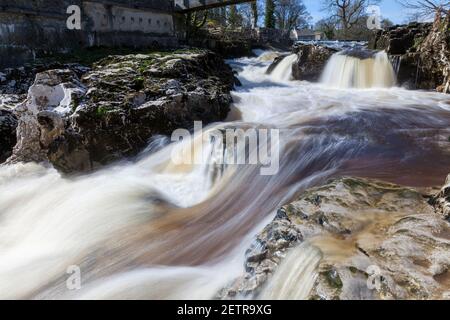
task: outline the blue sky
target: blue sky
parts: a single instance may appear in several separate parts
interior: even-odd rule
[[[399,24],[405,22],[407,17],[407,13],[403,7],[394,0],[382,0],[380,4],[381,12],[383,17],[387,18],[394,22]],[[323,0],[303,0],[313,18],[315,23],[316,22],[327,15],[327,13],[322,11],[322,6]]]

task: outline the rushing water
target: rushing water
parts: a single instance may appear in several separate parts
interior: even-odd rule
[[[325,84],[313,84],[265,74],[272,53],[264,53],[260,57],[234,60],[230,62],[238,71],[242,86],[233,93],[235,103],[226,126],[237,128],[275,128],[280,130],[280,169],[277,175],[262,176],[258,165],[221,165],[215,158],[203,164],[183,165],[173,163],[172,154],[182,154],[189,146],[187,141],[168,145],[165,136],[154,139],[142,156],[132,162],[119,163],[94,174],[64,179],[53,169],[34,164],[21,164],[0,168],[0,298],[125,298],[132,299],[167,298],[208,299],[243,272],[244,253],[258,231],[271,220],[277,207],[290,201],[303,190],[334,176],[351,175],[376,178],[412,186],[434,186],[442,183],[450,164],[448,153],[450,114],[450,97],[436,93],[404,90],[400,88],[343,89]],[[305,298],[312,284],[320,254],[314,247],[305,245],[300,256],[294,252],[280,268],[289,271],[276,273],[261,296],[273,298]],[[73,265],[81,267],[81,289],[71,291],[66,288],[67,268]],[[214,141],[209,141],[201,153],[208,158],[217,146]],[[291,284],[290,278],[303,279],[300,286]],[[222,128],[225,124],[217,124],[207,129]]]
[[[294,62],[298,59],[297,54],[291,54],[284,58],[271,73],[271,78],[276,81],[287,81],[291,80],[292,76],[292,66]]]
[[[369,56],[359,57],[346,54],[346,52],[334,54],[331,58],[326,68],[322,77],[322,83],[328,86],[340,88],[390,88],[396,84],[396,74],[389,58],[386,52],[382,51]]]

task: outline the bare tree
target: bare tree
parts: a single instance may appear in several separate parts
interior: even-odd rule
[[[186,16],[186,39],[188,39],[194,35],[206,24],[208,17],[208,13],[207,9],[202,11],[198,11],[193,13],[188,13]]]
[[[381,27],[384,31],[385,30],[393,26],[394,26],[394,24],[391,20],[387,18],[383,18],[381,21]]]
[[[450,0],[396,0],[404,7],[412,11],[412,15],[418,20],[423,19],[429,19],[436,15],[441,15],[444,13],[449,14],[450,8]]]
[[[332,12],[332,18],[336,18],[339,22],[339,26],[345,38],[348,34],[350,29],[360,23],[361,19],[366,13],[368,6],[371,5],[377,4],[381,1],[377,0],[323,0],[324,5],[323,10],[328,12]]]
[[[275,12],[276,24],[279,29],[286,30],[290,31],[296,28],[303,28],[307,26],[309,21],[311,17],[307,9],[302,0],[276,0]]]
[[[323,32],[328,40],[334,40],[336,37],[337,30],[336,29],[337,24],[338,24],[335,18],[331,17],[327,18],[324,18],[320,20],[316,23],[315,28],[318,32],[319,31]]]
[[[250,28],[254,27],[254,18],[253,3],[245,3],[237,6],[237,10],[239,14],[241,17],[241,26],[246,28]]]

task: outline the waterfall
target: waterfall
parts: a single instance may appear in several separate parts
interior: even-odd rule
[[[297,58],[297,54],[292,54],[290,55],[285,57],[275,68],[272,72],[271,74],[271,78],[276,81],[287,81],[291,80],[292,76],[292,67],[295,62],[296,62]]]
[[[331,87],[344,88],[388,88],[396,85],[396,75],[393,67],[386,52],[383,51],[374,53],[369,51],[358,51],[352,50],[337,53],[332,56],[327,65],[322,76],[321,82],[326,85]]]
[[[287,256],[261,294],[261,298],[265,300],[277,299],[290,300],[303,300],[307,299],[316,280],[317,276],[317,267],[322,257],[321,251],[315,247],[305,242],[297,248],[293,249]]]
[[[400,55],[391,55],[393,56],[389,56],[390,61],[392,65],[396,75],[398,76],[401,66],[402,60],[402,56]]]

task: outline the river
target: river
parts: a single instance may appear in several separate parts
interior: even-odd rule
[[[191,142],[168,143],[167,137],[155,137],[146,151],[136,159],[121,162],[92,174],[69,178],[63,177],[54,169],[35,164],[18,164],[0,168],[0,298],[53,299],[211,299],[223,287],[242,273],[245,253],[256,235],[273,217],[278,207],[291,201],[305,189],[319,184],[332,177],[347,175],[374,178],[409,186],[425,187],[442,185],[450,165],[448,142],[450,135],[450,96],[431,92],[411,91],[393,86],[392,76],[384,74],[380,67],[392,73],[392,67],[378,56],[370,66],[357,66],[364,74],[357,86],[350,87],[347,73],[350,65],[360,62],[337,56],[328,67],[321,84],[290,80],[290,58],[270,75],[264,74],[274,55],[269,52],[258,52],[258,57],[237,59],[228,62],[237,70],[242,86],[233,91],[234,105],[227,121],[209,126],[207,130],[226,128],[279,129],[279,171],[272,175],[261,175],[261,165],[224,165],[210,156],[218,143],[208,140],[202,151],[210,161],[197,164],[177,164],[172,161],[174,154],[182,154]],[[80,270],[81,286],[78,290],[68,290],[67,283],[74,266]],[[365,68],[376,68],[377,74],[370,75]],[[306,288],[295,288],[303,296]],[[274,297],[268,290],[264,296]]]

